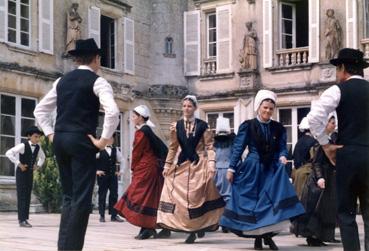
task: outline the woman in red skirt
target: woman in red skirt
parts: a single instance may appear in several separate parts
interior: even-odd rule
[[[156,229],[157,211],[163,184],[162,168],[160,163],[164,163],[167,153],[167,147],[154,133],[149,126],[154,126],[149,119],[150,114],[148,108],[144,105],[140,105],[133,110],[132,119],[136,129],[133,145],[131,166],[132,176],[131,183],[122,197],[115,206],[115,208],[121,216],[127,219],[131,224],[141,227],[139,234],[134,238],[139,239],[147,239],[156,235],[155,227]]]

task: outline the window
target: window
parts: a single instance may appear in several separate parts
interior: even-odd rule
[[[301,134],[298,129],[298,126],[302,119],[307,115],[310,110],[310,107],[299,107],[295,108],[282,108],[278,109],[278,121],[279,121],[283,124],[286,129],[287,133],[287,147],[289,154],[289,156],[292,156],[293,149],[298,139],[301,135]]]
[[[209,13],[207,16],[207,56],[208,58],[212,58],[216,57],[217,53],[216,42],[217,44],[216,37],[216,13]]]
[[[369,0],[365,0],[364,3],[365,19],[365,38],[369,38]]]
[[[8,0],[7,17],[8,17],[7,24],[7,41],[13,43],[23,46],[28,47],[30,46],[30,0]]]
[[[15,166],[9,161],[5,155],[5,152],[10,148],[20,143],[22,139],[26,139],[25,131],[30,125],[35,125],[35,120],[33,116],[33,112],[36,105],[36,101],[35,99],[5,94],[0,94],[0,163],[0,176],[14,176]]]
[[[171,37],[166,37],[165,40],[165,54],[168,55],[172,55],[173,53],[173,38]]]
[[[216,127],[216,121],[218,117],[222,117],[229,118],[230,122],[231,131],[233,132],[234,130],[234,112],[232,111],[228,111],[224,112],[210,112],[206,114],[208,124],[210,129],[214,131],[215,131]]]
[[[101,66],[113,69],[115,68],[115,43],[116,45],[115,38],[115,20],[109,17],[101,15],[101,30],[100,37],[102,53],[101,56]]]

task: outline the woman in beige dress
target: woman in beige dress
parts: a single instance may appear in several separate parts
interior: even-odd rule
[[[172,125],[171,129],[169,149],[163,173],[164,177],[164,185],[160,200],[158,212],[158,225],[169,230],[191,233],[185,241],[187,243],[193,243],[197,237],[202,238],[206,231],[213,231],[217,230],[219,220],[225,204],[216,187],[213,180],[215,172],[215,152],[213,146],[213,135],[205,121],[195,118],[194,113],[197,107],[197,101],[195,96],[189,95],[183,99],[182,107],[183,118]],[[177,150],[179,154],[176,161]]]

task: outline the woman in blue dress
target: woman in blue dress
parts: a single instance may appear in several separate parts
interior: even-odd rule
[[[257,117],[253,119],[245,121],[240,125],[237,136],[234,141],[232,155],[230,161],[230,165],[227,174],[227,178],[232,184],[232,193],[220,222],[221,225],[229,229],[234,233],[242,237],[250,237],[255,238],[254,248],[257,250],[263,249],[262,242],[264,238],[264,244],[269,246],[273,250],[279,250],[272,238],[276,233],[288,227],[290,218],[303,214],[304,210],[296,195],[294,188],[290,182],[284,166],[287,162],[286,131],[282,124],[271,119],[275,108],[276,100],[276,94],[267,90],[260,90],[255,97],[254,109],[257,113]],[[241,161],[241,155],[248,146],[248,154],[244,161]]]

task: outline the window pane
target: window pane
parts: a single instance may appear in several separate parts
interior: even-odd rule
[[[26,136],[25,131],[27,131],[25,130],[31,126],[34,126],[35,124],[35,120],[31,119],[21,119],[21,136],[27,137]]]
[[[29,17],[29,6],[23,5],[21,5],[21,17],[26,18],[28,19]]]
[[[10,15],[8,15],[8,26],[9,28],[16,29],[16,16]]]
[[[287,136],[287,141],[288,143],[292,142],[292,127],[284,127],[286,128]]]
[[[282,4],[282,17],[285,18],[292,19],[293,15],[292,12],[293,14],[293,10],[292,6],[288,5]]]
[[[307,108],[298,108],[297,110],[297,114],[298,122],[300,125],[301,120],[309,113],[310,109],[311,108],[305,107]]]
[[[214,14],[210,15],[209,16],[209,28],[215,28],[216,26],[216,15]]]
[[[223,113],[223,117],[228,118],[230,121],[230,126],[233,130],[234,126],[234,113],[232,112],[228,113]]]
[[[0,157],[0,176],[13,176],[15,175],[14,170],[14,164],[9,161],[7,157]]]
[[[208,124],[210,128],[211,129],[215,129],[216,127],[216,119],[218,118],[218,114],[208,114]]]
[[[211,43],[213,44],[209,44],[209,57],[213,57],[216,56],[216,43]]]
[[[293,26],[293,22],[289,20],[283,20],[282,23],[282,33],[290,34],[292,35]]]
[[[15,97],[6,95],[1,95],[1,110],[0,110],[2,114],[15,115]]]
[[[292,36],[286,35],[282,35],[282,48],[286,49],[291,48],[293,47],[292,40]]]
[[[15,117],[13,116],[9,116],[1,115],[0,120],[0,134],[4,135],[10,135],[14,136],[15,134]]]
[[[21,45],[23,45],[28,46],[29,44],[29,34],[27,33],[21,33]]]
[[[11,42],[15,43],[16,41],[16,31],[14,30],[8,29],[8,41]]]
[[[21,3],[25,4],[29,4],[29,0],[21,0]]]
[[[3,155],[4,155],[6,151],[13,147],[15,144],[15,139],[16,138],[12,137],[1,136],[0,139],[0,154]]]
[[[29,99],[25,99],[23,98],[21,102],[21,107],[22,111],[21,113],[23,117],[28,117],[32,118],[34,117],[33,112],[35,108],[36,103],[35,100]]]
[[[291,125],[292,122],[291,117],[291,110],[289,109],[280,109],[279,112],[279,119],[280,123],[282,123],[284,125]]]
[[[16,15],[16,3],[11,1],[8,1],[8,13],[15,15]]]
[[[25,19],[21,19],[21,31],[28,32],[29,30],[29,20]]]
[[[216,29],[211,29],[213,30],[209,30],[209,42],[215,42],[216,40]]]

